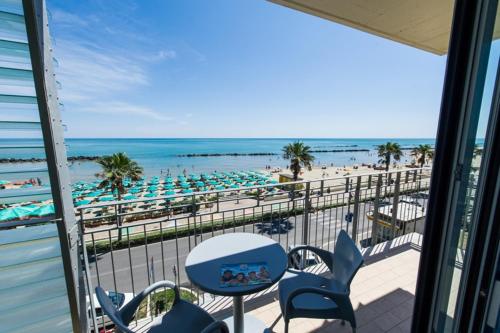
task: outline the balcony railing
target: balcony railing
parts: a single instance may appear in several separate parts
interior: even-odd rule
[[[197,291],[191,286],[184,269],[184,262],[191,249],[207,238],[230,232],[244,232],[257,233],[273,239],[282,245],[286,250],[298,244],[307,244],[333,251],[338,232],[343,229],[363,248],[409,233],[423,232],[430,179],[430,169],[414,169],[409,170],[294,182],[234,189],[102,203],[76,208],[82,228],[82,237],[89,259],[89,271],[93,286],[100,285],[105,289],[135,294],[153,282],[164,279],[175,281],[195,294],[197,302],[205,304],[213,300],[212,296]],[[314,264],[315,258],[307,258],[300,264]]]

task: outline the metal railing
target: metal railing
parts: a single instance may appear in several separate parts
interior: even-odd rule
[[[411,232],[422,232],[430,175],[430,169],[413,169],[413,170],[389,172],[269,185],[255,186],[242,189],[232,189],[105,203],[79,207],[77,211],[89,260],[90,273],[93,285],[100,285],[109,290],[136,293],[156,280],[169,279],[189,288],[189,283],[184,270],[184,262],[190,250],[205,239],[229,232],[248,232],[261,234],[276,240],[286,249],[296,244],[309,244],[332,251],[339,231],[343,228],[362,248]]]

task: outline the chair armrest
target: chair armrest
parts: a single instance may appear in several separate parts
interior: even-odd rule
[[[348,292],[342,293],[334,292],[323,288],[313,287],[302,287],[292,291],[288,296],[286,300],[286,305],[285,309],[286,313],[289,313],[293,307],[292,303],[294,298],[302,294],[308,293],[317,294],[330,299],[337,304],[340,309],[345,309],[346,306],[350,307],[351,305]]]
[[[132,300],[123,306],[119,311],[121,315],[123,322],[127,325],[131,322],[134,317],[136,311],[139,306],[144,299],[150,294],[154,291],[160,288],[169,288],[174,290],[174,296],[173,307],[180,299],[180,294],[178,288],[174,282],[163,280],[165,281],[160,281],[153,284],[148,287],[135,296]]]
[[[227,325],[224,321],[215,321],[203,329],[200,333],[229,333],[229,329]]]
[[[319,256],[324,263],[325,263],[331,272],[333,268],[333,264],[332,253],[328,251],[315,247],[307,245],[299,245],[289,251],[288,256],[288,261],[290,264],[292,257],[292,255],[298,251],[307,250],[312,252]]]

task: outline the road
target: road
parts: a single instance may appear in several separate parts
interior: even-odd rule
[[[97,256],[97,263],[93,257],[89,258],[93,286],[100,284],[104,289],[136,293],[148,286],[151,282],[166,279],[175,281],[174,266],[182,284],[189,284],[184,268],[184,263],[188,254],[193,247],[205,239],[212,237],[212,232],[192,236],[138,246],[127,249],[116,250]],[[351,234],[352,223],[347,223],[344,218],[347,211],[347,205],[310,214],[309,233],[309,244],[327,249],[333,250],[334,241],[337,237],[338,232],[344,227]],[[301,244],[304,215],[298,215],[288,219],[292,227],[288,232],[268,234],[264,231],[263,235],[270,237],[280,243],[286,249],[290,244]],[[360,203],[358,230],[358,241],[367,238],[371,233],[372,223],[365,216],[371,207],[369,203]],[[214,232],[214,236],[227,232],[252,232],[257,233],[261,232],[262,224],[256,223],[235,228],[231,227]]]

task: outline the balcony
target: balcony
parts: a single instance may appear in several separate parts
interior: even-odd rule
[[[186,276],[184,265],[188,253],[202,241],[221,234],[236,232],[256,233],[274,239],[286,250],[298,244],[307,244],[332,251],[339,231],[345,229],[361,249],[366,262],[357,274],[351,286],[351,299],[356,312],[359,332],[409,331],[420,253],[421,234],[423,230],[430,176],[428,170],[415,170],[410,172],[400,171],[357,176],[353,180],[346,177],[251,187],[241,190],[228,190],[106,203],[78,207],[77,211],[83,231],[81,241],[85,244],[88,260],[87,268],[92,286],[99,285],[105,289],[124,293],[135,294],[154,282],[165,279],[174,281],[192,295],[191,299],[220,320],[231,315],[231,298],[208,294],[196,289]],[[258,317],[276,332],[283,332],[283,320],[275,321],[280,313],[277,297],[277,284],[269,289],[247,297],[245,303],[246,312]],[[349,323],[343,326],[337,321],[293,319],[290,328],[291,332],[350,331]],[[133,324],[136,331],[146,330],[152,317],[151,302]],[[326,275],[326,266],[317,258],[305,269]]]
[[[365,258],[365,264],[356,275],[351,286],[351,299],[355,312],[358,325],[357,332],[410,332],[418,267],[420,258],[421,235],[417,233],[411,233],[377,245],[373,247],[366,248],[362,251]],[[259,294],[248,296],[245,300],[245,310],[262,321],[275,332],[284,332],[283,320],[278,318],[281,312],[277,294],[277,287],[275,286]],[[349,324],[344,325],[338,320],[329,320],[298,318],[291,320],[289,332],[352,332]],[[216,297],[199,304],[219,320],[231,316],[231,299],[226,297]],[[133,329],[139,332],[147,330],[150,319],[144,319],[133,324]],[[319,264],[306,269],[319,274],[325,274],[326,266]]]

